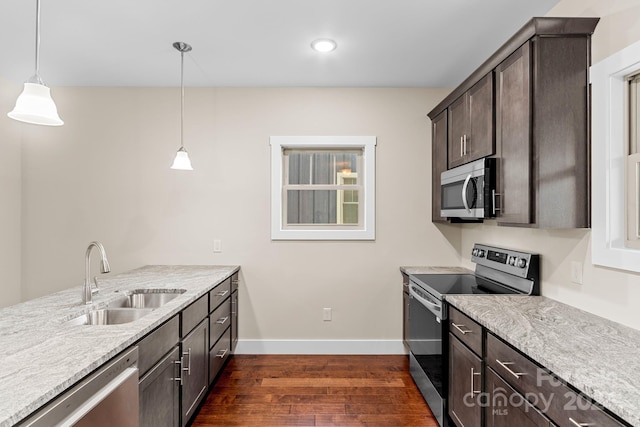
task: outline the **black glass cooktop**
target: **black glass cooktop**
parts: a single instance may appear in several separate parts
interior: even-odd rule
[[[439,299],[442,299],[442,294],[497,294],[516,293],[508,287],[481,277],[470,274],[418,274],[410,276],[414,282]]]

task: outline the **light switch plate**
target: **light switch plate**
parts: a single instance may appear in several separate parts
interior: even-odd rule
[[[579,261],[572,261],[571,264],[571,281],[574,283],[582,285],[583,283],[583,263]]]
[[[332,319],[332,309],[330,308],[323,308],[323,321],[331,321]]]
[[[213,252],[218,253],[222,252],[221,247],[221,240],[217,239],[214,239],[213,244]]]

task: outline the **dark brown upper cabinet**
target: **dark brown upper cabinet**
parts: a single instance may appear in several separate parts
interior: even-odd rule
[[[491,72],[451,104],[448,109],[449,130],[448,149],[448,169],[456,166],[494,154],[494,123],[493,108],[494,100],[493,73]]]
[[[432,192],[432,222],[447,222],[446,218],[441,216],[441,194],[440,177],[441,173],[447,169],[447,149],[448,137],[447,114],[447,110],[441,112],[438,116],[433,119],[432,126]]]
[[[448,148],[447,169],[479,158],[495,155],[497,166],[496,208],[498,225],[546,228],[584,228],[590,226],[590,154],[588,70],[590,65],[591,36],[600,18],[533,18],[428,114],[432,122],[444,112],[448,114]],[[433,169],[442,171],[442,159],[433,155]],[[440,193],[435,191],[434,181],[433,204],[440,205]]]

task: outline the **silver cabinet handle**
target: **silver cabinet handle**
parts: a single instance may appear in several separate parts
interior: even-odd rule
[[[178,376],[180,377],[172,378],[170,379],[172,380],[181,382],[180,383],[180,385],[183,385],[182,368],[182,366],[179,370],[180,375]],[[182,365],[183,363],[183,358],[181,357],[180,359],[173,362],[174,364],[178,365]]]
[[[472,331],[470,330],[463,329],[461,328],[465,326],[461,324],[459,325],[458,325],[452,322],[451,325],[457,329],[458,331],[464,335],[465,335],[468,333],[472,333]]]
[[[475,376],[479,376],[482,374],[478,372],[475,372],[474,368],[472,366],[471,370],[470,387],[471,396],[472,398],[475,394],[479,394],[481,392],[479,391],[475,391],[474,388],[474,378]]]
[[[462,198],[463,204],[465,208],[468,212],[471,212],[466,198],[466,194],[468,185],[471,178],[471,174],[468,174],[466,178],[463,185],[462,190]]]
[[[492,190],[492,197],[493,213],[495,216],[496,212],[497,211],[501,211],[501,209],[497,207],[496,206],[496,197],[498,197],[502,195],[494,190]]]
[[[467,153],[467,134],[463,135],[463,155],[466,155]]]
[[[583,427],[594,426],[597,424],[589,423],[580,423],[576,421],[572,418],[570,416],[569,420],[572,424],[578,427]]]
[[[513,365],[515,363],[513,362],[503,362],[497,359],[496,358],[496,362],[512,375],[517,379],[520,379],[521,376],[527,375],[527,373],[515,372],[508,367],[509,365]]]
[[[221,324],[221,325],[225,323],[228,320],[229,316],[228,316],[221,318],[216,321],[215,323],[217,324]]]
[[[217,296],[222,297],[226,295],[229,291],[227,290],[223,290],[225,291],[221,291],[215,294]]]
[[[224,358],[228,351],[230,351],[227,349],[223,349],[225,350],[218,351],[218,352],[215,357]]]
[[[190,377],[191,373],[190,369],[191,365],[191,347],[190,349],[189,347],[187,352],[183,352],[183,355],[187,355],[188,358],[187,361],[188,364],[186,368],[183,365],[182,369],[183,371],[187,371],[187,373]]]
[[[464,157],[463,146],[463,138],[461,135],[460,140],[460,157]]]

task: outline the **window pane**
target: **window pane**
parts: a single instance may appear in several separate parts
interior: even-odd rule
[[[287,190],[287,224],[337,224],[336,206],[337,200],[337,191],[333,190]]]
[[[299,150],[288,150],[284,152],[288,159],[288,184],[309,184],[313,185],[332,184],[342,184],[338,180],[338,174],[357,174],[358,166],[358,160],[362,153],[357,151]],[[353,184],[357,184],[357,178],[354,177]]]

